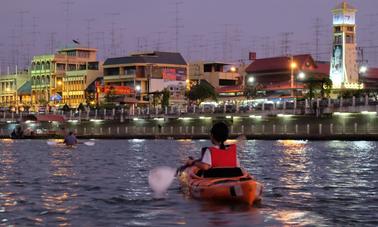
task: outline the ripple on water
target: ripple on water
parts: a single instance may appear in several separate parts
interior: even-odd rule
[[[377,194],[378,182],[376,175],[378,171],[378,159],[376,153],[378,142],[358,141],[354,142],[336,141],[317,142],[305,141],[259,141],[255,140],[244,141],[239,152],[240,161],[264,186],[264,199],[261,205],[253,207],[208,203],[188,198],[180,192],[178,184],[174,182],[165,198],[156,199],[148,186],[147,177],[150,169],[157,166],[178,167],[188,155],[198,157],[202,146],[209,146],[209,141],[176,140],[97,140],[94,147],[81,146],[76,149],[64,149],[46,146],[46,141],[16,141],[6,140],[0,142],[0,225],[35,226],[173,226],[181,225],[196,226],[246,226],[250,225],[267,226],[351,226],[378,226],[378,198]]]

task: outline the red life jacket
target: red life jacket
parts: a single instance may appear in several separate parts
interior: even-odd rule
[[[237,145],[233,144],[225,147],[227,148],[224,150],[214,147],[210,147],[209,149],[211,154],[212,168],[223,168],[228,167],[232,168],[233,167],[237,167],[237,159],[236,146]]]

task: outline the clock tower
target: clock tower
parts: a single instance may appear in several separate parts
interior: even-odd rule
[[[343,1],[342,3],[332,10],[333,16],[333,40],[331,61],[330,70],[330,79],[332,80],[334,89],[355,89],[362,88],[362,86],[359,82],[356,45],[356,25],[355,23],[356,9]]]

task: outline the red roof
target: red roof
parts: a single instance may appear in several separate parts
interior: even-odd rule
[[[291,69],[290,68],[291,57],[285,56],[281,57],[267,58],[261,59],[257,59],[253,62],[246,68],[246,72],[249,73],[254,73],[272,71],[277,71],[282,70],[286,71]],[[315,63],[310,54],[306,54],[302,55],[297,55],[293,56],[293,61],[297,63],[298,67],[301,68],[303,67],[305,63],[310,61],[311,64],[315,65]]]
[[[329,75],[330,71],[330,64],[329,62],[323,63],[325,62],[316,62],[317,66],[316,71],[317,72],[327,75]]]
[[[369,68],[367,72],[366,78],[371,79],[377,79],[378,81],[378,68]]]

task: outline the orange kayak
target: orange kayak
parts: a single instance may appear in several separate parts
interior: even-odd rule
[[[249,173],[244,168],[216,168],[205,171],[200,170],[195,167],[189,167],[179,173],[179,180],[183,190],[188,194],[194,198],[201,199],[219,201],[226,201],[246,203],[250,205],[257,201],[261,200],[262,190],[262,185],[253,179]]]

